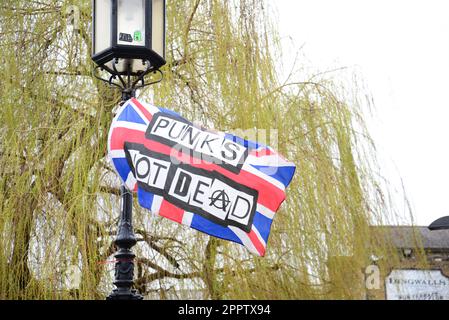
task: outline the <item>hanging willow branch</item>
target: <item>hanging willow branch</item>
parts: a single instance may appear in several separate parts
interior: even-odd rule
[[[388,195],[378,180],[374,149],[370,142],[357,101],[346,99],[338,89],[338,84],[325,78],[326,74],[300,81],[288,78],[284,83],[278,71],[280,45],[269,3],[263,0],[173,0],[167,2],[167,65],[163,68],[165,81],[141,92],[141,99],[176,110],[192,121],[224,131],[255,128],[275,134],[269,143],[297,165],[296,177],[288,190],[287,199],[274,219],[266,258],[256,258],[239,246],[206,236],[162,218],[153,218],[135,202],[135,228],[140,239],[136,247],[138,274],[136,286],[149,294],[156,292],[167,298],[176,289],[176,297],[188,298],[195,292],[217,299],[358,298],[362,292],[346,274],[358,274],[373,253],[398,260],[388,243],[369,244],[370,224],[392,222],[398,217],[386,201]],[[3,0],[0,6],[0,82],[0,299],[84,299],[103,298],[111,291],[112,273],[111,262],[119,208],[118,177],[107,164],[106,155],[109,127],[120,96],[92,76],[93,65],[90,58],[90,0],[50,1]],[[80,8],[79,30],[73,30],[63,8],[73,4]],[[70,280],[73,272],[78,272],[79,282]]]

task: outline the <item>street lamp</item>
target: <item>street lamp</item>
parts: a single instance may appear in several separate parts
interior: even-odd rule
[[[428,228],[431,230],[444,230],[449,229],[449,216],[445,216],[445,217],[440,218],[431,223]]]
[[[96,78],[121,89],[122,93],[122,103],[135,96],[136,90],[155,83],[161,81],[163,75],[159,68],[165,64],[165,0],[93,0],[92,59],[97,65],[94,74]],[[114,283],[117,288],[108,296],[107,300],[142,300],[142,296],[132,289],[134,273],[134,255],[130,249],[137,243],[133,230],[132,221],[132,193],[123,185],[120,190],[121,194],[121,212],[115,244],[118,249],[115,255],[115,279]],[[146,83],[145,78],[149,73],[159,73],[162,77],[156,81]],[[101,78],[101,73],[109,74],[107,79]]]
[[[162,75],[159,70],[165,63],[165,0],[93,0],[92,54],[93,61],[98,65],[95,71],[103,70],[110,74],[109,80],[101,78],[96,71],[95,76],[99,79],[122,89],[123,95],[123,100],[127,100],[135,95],[135,90],[154,83],[145,83],[144,77],[151,72],[158,72]]]

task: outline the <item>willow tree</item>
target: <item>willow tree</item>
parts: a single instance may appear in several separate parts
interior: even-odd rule
[[[373,154],[357,103],[345,101],[332,81],[281,82],[274,63],[280,59],[279,38],[271,17],[271,8],[262,0],[169,0],[168,5],[167,65],[163,69],[166,80],[140,93],[140,98],[176,110],[188,119],[224,131],[263,129],[282,154],[297,164],[297,172],[284,204],[275,219],[266,258],[256,258],[238,245],[211,238],[166,220],[151,217],[149,212],[135,206],[135,227],[138,235],[136,287],[151,297],[191,296],[217,299],[240,298],[327,298],[354,297],[358,295],[347,275],[366,265],[370,251],[365,240],[370,231],[369,224],[382,221],[385,202],[372,170]],[[2,0],[0,7],[0,156],[0,298],[39,298],[82,299],[103,298],[111,291],[113,242],[118,218],[118,178],[105,158],[107,150],[106,140],[114,109],[120,100],[120,95],[92,77],[90,27],[91,8],[89,0],[68,1],[48,0]],[[350,263],[333,257],[351,256]]]

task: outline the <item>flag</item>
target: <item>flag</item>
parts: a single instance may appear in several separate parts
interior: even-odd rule
[[[295,170],[295,165],[285,159],[268,146],[241,138],[228,133],[212,131],[192,123],[173,111],[141,102],[134,98],[121,105],[112,123],[108,139],[108,150],[109,158],[114,168],[129,190],[136,192],[139,204],[156,215],[164,217],[215,237],[235,242],[243,245],[256,255],[264,256],[273,219],[281,204],[285,199],[285,190],[292,180]]]

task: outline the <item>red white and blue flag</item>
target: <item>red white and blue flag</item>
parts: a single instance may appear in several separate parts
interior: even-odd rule
[[[108,141],[109,157],[115,169],[127,187],[137,193],[139,204],[153,213],[216,237],[242,244],[255,254],[264,256],[273,218],[285,198],[285,190],[292,180],[295,170],[295,165],[287,161],[270,147],[226,133],[208,130],[194,124],[172,111],[141,102],[133,98],[120,107],[110,129]]]

